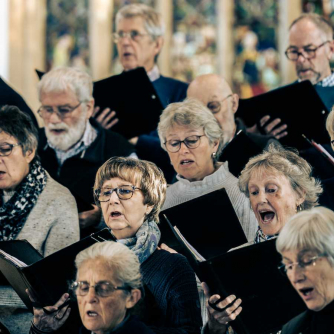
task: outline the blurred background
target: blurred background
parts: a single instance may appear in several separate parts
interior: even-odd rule
[[[151,0],[135,1],[115,0],[0,0],[0,76],[22,95],[32,109],[36,111],[39,106],[36,87],[38,79],[34,69],[46,71],[55,66],[76,66],[86,69],[92,76],[95,81],[121,72],[116,49],[111,37],[114,30],[114,16],[119,8],[129,3],[142,2],[154,7],[163,15],[166,26],[165,40],[163,50],[159,58],[159,66],[162,74],[189,82],[198,75],[208,73],[218,73],[224,75],[237,93],[243,98],[250,97],[291,82],[296,79],[294,71],[284,55],[288,43],[287,33],[290,23],[303,12],[313,12],[323,15],[334,23],[334,0]]]

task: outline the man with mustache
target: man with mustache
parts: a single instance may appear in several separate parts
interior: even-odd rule
[[[94,119],[90,119],[94,109],[94,100],[92,96],[93,86],[92,79],[87,73],[75,68],[60,67],[52,70],[44,75],[38,85],[39,97],[41,105],[38,111],[46,126],[40,132],[39,148],[38,152],[43,166],[53,178],[70,190],[77,200],[80,214],[80,225],[82,229],[100,222],[101,215],[100,211],[95,205],[88,211],[89,204],[94,203],[93,192],[93,187],[97,170],[106,160],[113,156],[128,156],[134,153],[133,146],[119,134],[103,129]],[[80,206],[85,208],[80,211]]]

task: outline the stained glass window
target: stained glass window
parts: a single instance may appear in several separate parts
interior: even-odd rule
[[[47,0],[47,14],[46,37],[46,42],[47,54],[46,58],[47,64],[47,70],[56,66],[75,66],[87,69],[89,65],[88,23],[89,7],[89,0]]]
[[[235,54],[235,65],[233,71],[233,85],[236,92],[243,98],[254,96],[277,87],[280,85],[280,75],[278,66],[279,62],[279,55],[277,49],[278,13],[278,5],[276,0],[235,0],[235,19],[234,32]]]
[[[217,68],[216,55],[217,51],[216,44],[216,1],[203,0],[199,1],[191,0],[173,0],[173,36],[171,56],[172,70],[172,76],[180,80],[190,82],[198,75],[217,72]]]

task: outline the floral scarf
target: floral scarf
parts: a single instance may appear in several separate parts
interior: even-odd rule
[[[30,166],[30,170],[28,174],[17,187],[13,196],[5,203],[3,203],[2,192],[0,189],[0,241],[6,241],[15,239],[23,227],[30,213],[37,201],[39,196],[44,189],[47,181],[47,176],[46,172],[39,161],[36,161]]]
[[[154,221],[145,221],[139,229],[134,237],[129,238],[125,239],[119,239],[118,241],[125,245],[133,251],[137,256],[139,260],[140,264],[147,260],[150,255],[155,251],[158,246],[159,240],[160,242],[161,233],[157,225]]]
[[[272,239],[277,237],[278,235],[279,234],[271,235],[265,235],[259,225],[257,232],[256,231],[256,235],[254,241],[255,244]]]

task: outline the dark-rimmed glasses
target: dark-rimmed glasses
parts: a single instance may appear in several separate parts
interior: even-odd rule
[[[94,191],[95,195],[99,202],[108,202],[113,192],[116,191],[116,193],[119,199],[123,200],[127,200],[131,198],[136,190],[141,190],[141,189],[132,185],[125,185],[120,187],[114,188],[105,188],[97,189]]]
[[[20,143],[16,144],[4,143],[5,144],[0,144],[0,156],[9,156],[11,154],[14,147],[22,145]]]
[[[122,39],[127,37],[134,41],[138,42],[141,38],[141,37],[150,35],[151,34],[143,33],[138,32],[140,31],[134,30],[129,31],[131,32],[118,31],[120,32],[113,33],[113,39],[115,43],[117,43]]]
[[[321,254],[313,257],[305,257],[305,258],[293,263],[285,264],[280,265],[278,268],[282,274],[287,275],[289,274],[294,266],[298,266],[300,269],[304,270],[311,266],[315,266],[318,259],[322,257],[324,257],[327,255]]]
[[[171,140],[167,141],[164,143],[167,150],[168,151],[172,153],[175,153],[179,151],[181,147],[181,144],[184,143],[188,149],[193,149],[197,148],[200,144],[200,138],[207,135],[191,135],[193,136],[186,137],[183,141],[177,140]]]
[[[301,55],[306,59],[310,59],[314,58],[318,49],[326,44],[332,42],[328,40],[316,47],[304,47],[302,48],[302,52],[299,52],[298,49],[290,48],[288,48],[285,52],[286,57],[290,60],[295,61],[299,58],[300,54]]]
[[[44,119],[49,119],[54,112],[56,113],[58,117],[62,120],[70,116],[72,112],[80,106],[83,102],[82,101],[77,105],[72,107],[70,106],[57,106],[53,107],[49,106],[41,106],[38,110],[38,114]]]
[[[221,106],[224,101],[233,96],[231,93],[230,95],[229,95],[220,101],[212,101],[208,102],[207,107],[210,111],[214,114],[218,113],[221,109]]]
[[[120,287],[116,286],[113,286],[111,282],[106,281],[102,281],[97,283],[94,285],[90,285],[88,282],[84,281],[74,281],[71,286],[71,290],[78,296],[85,296],[88,294],[90,287],[94,288],[95,292],[96,295],[100,297],[107,297],[113,294],[116,290],[120,290],[131,291],[131,287],[120,286]]]

